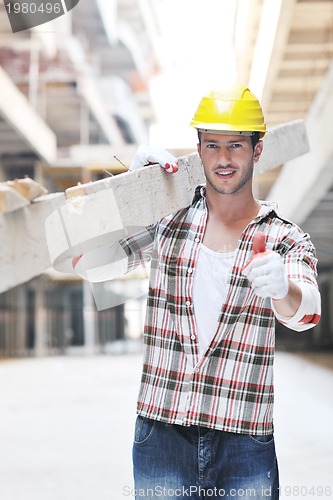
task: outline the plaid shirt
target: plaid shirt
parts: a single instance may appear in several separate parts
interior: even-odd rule
[[[198,186],[192,205],[165,219],[120,243],[129,258],[129,271],[139,263],[151,259],[151,271],[144,336],[144,357],[142,378],[137,407],[139,415],[172,424],[197,425],[232,432],[263,435],[272,433],[273,389],[273,362],[275,338],[275,315],[270,298],[256,297],[247,279],[240,271],[252,256],[252,238],[257,229],[265,233],[267,248],[276,251],[283,257],[289,278],[315,292],[316,299],[307,301],[305,315],[303,306],[302,317],[278,318],[294,330],[304,330],[315,325],[320,318],[320,304],[316,278],[316,263],[315,250],[307,234],[303,233],[296,225],[280,217],[274,204],[263,201],[260,213],[246,228],[240,238],[233,267],[229,276],[227,298],[221,309],[217,330],[204,356],[199,359],[196,323],[193,308],[192,287],[199,249],[204,233],[207,220],[207,211],[204,188]]]

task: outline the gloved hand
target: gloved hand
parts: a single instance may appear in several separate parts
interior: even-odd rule
[[[254,255],[248,263],[242,268],[242,273],[248,278],[255,293],[261,297],[270,297],[274,299],[282,299],[287,295],[289,288],[289,284],[282,257],[276,252],[270,250],[266,250],[264,237],[261,233],[257,232],[254,239],[253,244]]]
[[[130,170],[133,171],[150,164],[158,163],[167,173],[174,173],[178,171],[177,163],[177,159],[167,151],[161,148],[154,147],[146,145],[140,145],[131,163]]]

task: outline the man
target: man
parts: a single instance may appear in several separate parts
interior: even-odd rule
[[[253,168],[261,156],[266,127],[259,102],[248,88],[236,84],[225,90],[212,92],[203,98],[191,123],[198,131],[198,153],[201,158],[207,185],[198,187],[191,205],[111,247],[90,252],[74,262],[77,273],[86,279],[101,281],[131,269],[143,261],[151,259],[151,274],[144,334],[144,363],[138,403],[133,454],[136,497],[156,498],[236,498],[259,497],[278,498],[278,472],[273,433],[273,381],[274,327],[276,320],[299,332],[313,327],[320,319],[320,297],[316,281],[316,262],[315,251],[308,235],[295,225],[281,216],[273,203],[257,201],[253,195],[252,186]],[[133,161],[132,169],[150,162],[157,162],[170,171],[176,170],[176,160],[165,151],[141,147]],[[259,231],[264,233],[265,248],[253,255],[253,237]]]

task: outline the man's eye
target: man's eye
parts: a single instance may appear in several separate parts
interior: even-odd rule
[[[213,143],[211,144],[207,144],[207,148],[216,148],[217,146],[217,145]]]
[[[239,143],[234,143],[230,145],[231,148],[235,148],[236,149],[241,147],[243,146]]]

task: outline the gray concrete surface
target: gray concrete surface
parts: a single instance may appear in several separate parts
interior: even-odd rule
[[[128,489],[132,487],[131,451],[136,399],[140,375],[141,355],[132,354],[86,357],[62,357],[0,361],[0,500],[118,500],[129,498]],[[285,353],[278,353],[276,357],[276,395],[275,426],[281,478],[282,498],[328,498],[333,496],[333,392],[333,371],[311,360]]]

